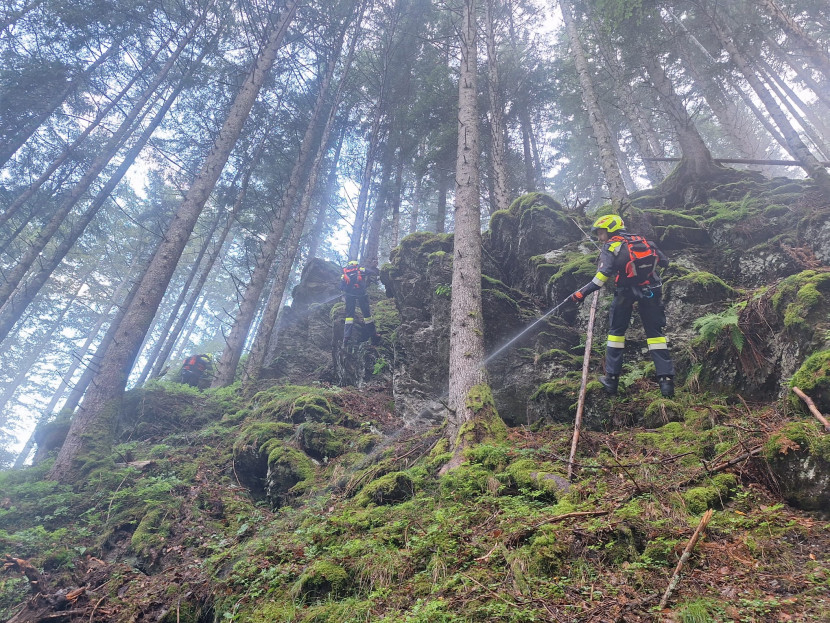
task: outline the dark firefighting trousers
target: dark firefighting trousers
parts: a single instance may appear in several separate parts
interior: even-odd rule
[[[357,305],[359,305],[362,313],[368,336],[373,336],[376,332],[374,321],[371,312],[368,294],[358,295],[345,294],[345,316],[344,341],[349,340],[352,334],[355,310]]]
[[[606,374],[619,375],[622,370],[625,335],[630,323],[635,302],[646,334],[649,352],[655,365],[657,376],[674,376],[674,368],[663,331],[666,321],[664,309],[659,291],[645,291],[651,293],[651,297],[638,297],[631,289],[618,289],[615,293],[609,316],[609,331],[605,361]]]

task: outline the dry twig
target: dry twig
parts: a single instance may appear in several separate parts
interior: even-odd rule
[[[661,610],[665,607],[670,597],[680,580],[680,573],[684,565],[688,560],[700,536],[705,529],[713,514],[713,509],[709,509],[703,515],[697,528],[687,544],[676,567],[670,582],[658,606]]]
[[[824,427],[826,432],[830,432],[830,423],[820,412],[811,398],[806,395],[802,390],[794,386],[792,389],[805,403],[814,416]]]

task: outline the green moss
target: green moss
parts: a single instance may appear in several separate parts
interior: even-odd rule
[[[737,295],[736,291],[719,277],[711,273],[703,271],[694,271],[686,274],[674,280],[680,283],[689,282],[699,286],[707,290],[717,290],[727,292],[733,295]]]
[[[558,574],[569,560],[570,556],[570,546],[567,540],[563,538],[562,534],[558,534],[555,526],[545,525],[534,536],[530,544],[530,552],[532,571],[539,574]]]
[[[549,283],[553,283],[565,277],[570,277],[577,282],[582,282],[589,281],[596,273],[596,269],[598,254],[594,253],[585,254],[580,252],[576,252],[567,254],[565,264],[561,266],[557,273],[550,277]]]
[[[312,484],[315,470],[312,460],[302,452],[275,439],[273,439],[265,444],[264,450],[268,453],[269,481],[273,488],[280,494],[289,492],[293,494],[300,494],[306,491]]]
[[[763,455],[766,460],[772,462],[785,455],[792,450],[804,450],[830,463],[830,436],[823,434],[819,424],[812,422],[793,422],[787,425],[771,436],[764,446]]]
[[[824,310],[826,305],[819,305],[825,297],[830,294],[830,273],[808,270],[788,277],[781,282],[770,300],[773,307],[779,313],[784,305],[784,326],[789,328],[798,326],[805,327],[811,324],[810,314],[814,309]]]
[[[573,397],[574,393],[578,390],[578,385],[567,379],[560,378],[540,385],[538,389],[531,395],[530,400],[536,400],[542,397],[552,398],[564,397],[568,398]]]
[[[544,494],[548,500],[556,501],[565,489],[566,479],[557,471],[559,471],[553,464],[546,462],[538,462],[532,459],[520,459],[512,463],[505,469],[504,476],[499,478],[506,478],[509,483],[521,489],[529,489]]]
[[[350,583],[349,573],[343,567],[329,560],[321,559],[313,562],[300,576],[294,586],[292,591],[295,597],[307,600],[320,599],[330,596],[336,597],[344,595]]]
[[[737,479],[731,474],[722,473],[713,477],[708,485],[691,488],[682,494],[683,500],[685,501],[688,512],[695,515],[701,514],[710,508],[718,508],[722,507],[723,503],[729,499],[737,487]]]
[[[234,443],[234,451],[238,451],[243,448],[252,447],[257,448],[261,447],[268,441],[275,438],[284,439],[293,435],[294,431],[294,427],[288,423],[267,421],[249,422],[242,430]]]
[[[666,399],[658,399],[649,404],[644,413],[644,421],[643,425],[647,428],[654,428],[672,422],[677,422],[683,420],[684,411],[680,404],[674,401]]]
[[[825,394],[830,392],[830,350],[823,350],[812,354],[806,359],[790,380],[789,387],[799,387],[805,394],[810,395],[815,399],[816,394]],[[798,411],[807,410],[797,394],[792,393],[789,397],[790,405]]]
[[[518,215],[534,208],[558,211],[562,211],[562,205],[551,196],[545,193],[539,192],[531,192],[520,196],[513,201],[508,210],[511,215]]]
[[[169,508],[160,507],[151,509],[143,516],[131,538],[130,543],[132,551],[143,557],[150,556],[153,551],[163,546],[170,533],[171,521]]]
[[[403,472],[391,472],[366,485],[356,499],[357,503],[364,506],[370,503],[380,504],[395,504],[413,497],[415,492],[414,482],[409,475]]]

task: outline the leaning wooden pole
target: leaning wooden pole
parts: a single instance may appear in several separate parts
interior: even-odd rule
[[[680,580],[680,573],[684,565],[688,560],[700,536],[705,529],[711,518],[713,513],[713,509],[709,509],[703,515],[697,528],[687,544],[676,567],[670,582],[662,598],[658,607],[661,610],[665,608],[670,597]]]
[[[600,291],[596,291],[592,299],[587,330],[585,350],[584,354],[581,384],[580,388],[572,442],[568,466],[567,478],[571,481],[573,474],[574,460],[579,439],[584,407],[592,344],[593,336],[593,331],[599,299],[599,295]]]
[[[824,427],[826,432],[830,432],[830,422],[821,413],[816,406],[813,400],[808,396],[798,387],[794,386],[792,391],[803,400],[808,407],[810,411],[814,416]]]

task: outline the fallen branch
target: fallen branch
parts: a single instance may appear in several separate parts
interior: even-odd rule
[[[804,392],[797,387],[793,386],[793,392],[803,400],[817,420],[824,426],[826,432],[830,432],[830,423],[820,412],[811,398],[807,396]]]
[[[713,514],[713,510],[709,509],[703,515],[697,528],[687,544],[676,567],[670,582],[659,604],[659,610],[665,608],[670,597],[680,580],[680,573],[684,565],[688,560],[700,536],[705,529]]]
[[[593,336],[593,331],[599,299],[599,290],[594,293],[590,310],[583,364],[581,383],[579,393],[577,410],[575,419],[573,439],[568,463],[567,480],[572,480],[573,474],[574,460],[579,439],[583,413],[584,409],[586,390]]]

